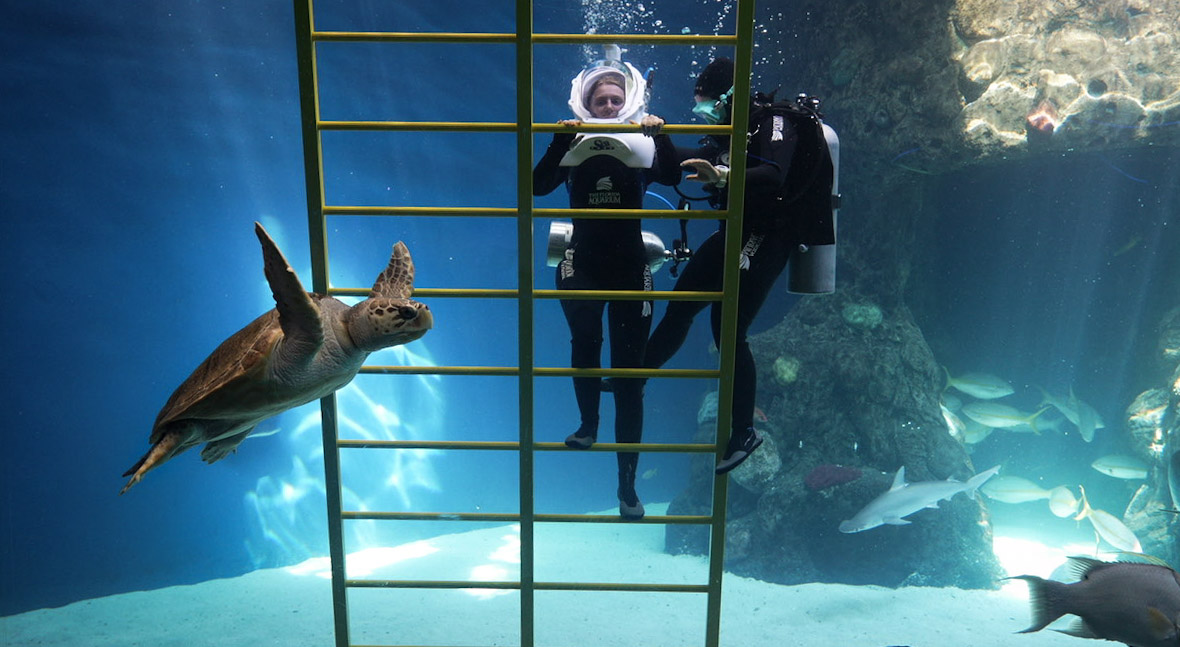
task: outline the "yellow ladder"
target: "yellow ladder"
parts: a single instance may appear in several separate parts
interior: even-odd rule
[[[711,516],[651,515],[634,524],[707,524],[711,527],[708,582],[696,585],[550,582],[537,582],[534,577],[534,524],[541,522],[620,523],[616,516],[538,514],[534,512],[533,453],[539,451],[568,451],[564,444],[534,441],[533,377],[541,376],[719,378],[718,444],[635,444],[597,443],[590,451],[718,453],[728,440],[733,389],[733,360],[736,343],[738,264],[726,261],[722,292],[565,291],[535,289],[533,271],[533,223],[536,218],[603,217],[727,219],[725,257],[734,260],[740,252],[746,138],[732,137],[728,211],[611,210],[609,214],[591,210],[533,208],[532,188],[533,134],[565,130],[558,125],[533,123],[533,44],[625,44],[721,46],[736,48],[732,126],[666,125],[662,131],[673,134],[723,134],[747,132],[755,0],[737,0],[736,35],[533,34],[532,0],[515,0],[516,33],[317,32],[312,0],[294,0],[305,173],[314,292],[343,296],[368,296],[368,288],[328,288],[327,217],[335,215],[406,216],[491,216],[517,219],[518,286],[516,290],[458,289],[416,289],[415,297],[509,298],[518,301],[518,367],[446,366],[431,367],[365,366],[362,373],[515,376],[519,383],[519,439],[514,442],[449,441],[360,441],[339,439],[335,395],[321,401],[335,640],[337,647],[350,647],[348,593],[351,588],[503,589],[520,591],[520,645],[534,646],[534,592],[543,590],[701,593],[707,595],[706,647],[719,646],[727,486],[726,477],[715,478]],[[514,46],[517,75],[517,123],[321,121],[316,46],[320,42],[501,43]],[[517,153],[517,208],[451,208],[400,206],[367,207],[326,204],[323,180],[322,131],[387,131],[516,132]],[[533,350],[534,299],[568,299],[707,300],[723,302],[720,370],[578,369],[534,366]],[[363,512],[343,510],[339,454],[340,449],[500,450],[518,452],[520,513],[460,513]],[[520,527],[520,581],[380,580],[346,578],[343,524],[345,520],[440,520],[518,522]],[[638,131],[639,126],[583,125],[578,130],[593,132]]]

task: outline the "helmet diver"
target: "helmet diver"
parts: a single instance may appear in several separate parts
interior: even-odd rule
[[[620,60],[618,46],[610,46],[606,57],[577,74],[571,82],[569,106],[575,118],[558,121],[573,128],[582,124],[641,124],[642,132],[557,132],[533,171],[534,195],[546,195],[564,183],[572,209],[641,209],[646,188],[652,181],[668,185],[678,184],[681,175],[675,148],[667,135],[659,132],[665,121],[646,112],[646,82],[635,66]],[[558,249],[550,249],[558,290],[652,290],[649,253],[638,218],[577,218],[556,237]],[[571,333],[571,366],[575,368],[600,368],[603,342],[603,313],[607,315],[611,368],[641,368],[651,320],[651,301],[562,299],[560,303]],[[620,443],[640,443],[643,423],[643,384],[638,379],[619,379],[615,391],[615,440]],[[597,441],[601,392],[598,377],[574,377],[573,384],[581,424],[564,442],[573,449],[588,449]],[[619,514],[625,519],[641,519],[645,512],[635,490],[638,452],[617,453]]]

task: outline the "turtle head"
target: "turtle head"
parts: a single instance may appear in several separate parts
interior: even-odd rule
[[[433,326],[433,318],[428,306],[410,299],[378,297],[367,299],[352,307],[345,318],[349,335],[356,346],[367,352],[373,352],[385,348],[405,344],[420,338]]]
[[[367,299],[352,307],[345,317],[345,322],[349,335],[356,346],[364,351],[373,352],[384,348],[405,344],[422,337],[433,325],[433,317],[427,306],[411,299],[415,272],[412,258],[406,245],[400,241],[395,244],[387,267],[378,277]]]

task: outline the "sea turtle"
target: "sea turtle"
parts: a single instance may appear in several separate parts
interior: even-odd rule
[[[428,307],[411,299],[415,266],[406,245],[396,242],[387,268],[378,276],[367,299],[351,307],[330,296],[307,293],[283,254],[261,225],[255,222],[255,231],[262,247],[265,274],[277,305],[226,340],[177,388],[157,416],[150,438],[151,448],[124,476],[131,476],[120,495],[142,479],[145,473],[188,449],[206,442],[200,457],[209,464],[225,457],[263,420],[336,391],[351,381],[371,352],[419,339],[432,327],[433,319]]]

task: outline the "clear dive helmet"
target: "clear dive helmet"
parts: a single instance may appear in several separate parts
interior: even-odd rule
[[[641,122],[646,113],[647,95],[647,84],[642,74],[633,65],[620,60],[620,50],[617,45],[606,45],[605,58],[579,73],[572,81],[569,105],[572,111],[582,123],[605,124],[624,124]],[[652,168],[655,156],[655,143],[653,138],[637,132],[621,133],[579,133],[571,144],[569,152],[559,161],[561,166],[578,166],[588,158],[598,155],[606,155],[617,158],[630,168]],[[624,84],[624,103],[615,118],[596,118],[591,114],[589,105],[592,92],[597,82],[609,75],[617,76]]]
[[[572,79],[569,106],[574,115],[586,123],[615,123],[626,124],[632,121],[639,122],[646,113],[647,91],[646,82],[639,70],[629,63],[620,60],[619,47],[610,44],[606,48],[606,58],[596,62]],[[591,92],[596,82],[608,75],[617,75],[622,77],[625,97],[623,106],[620,110],[617,117],[605,119],[593,117],[588,106]]]

